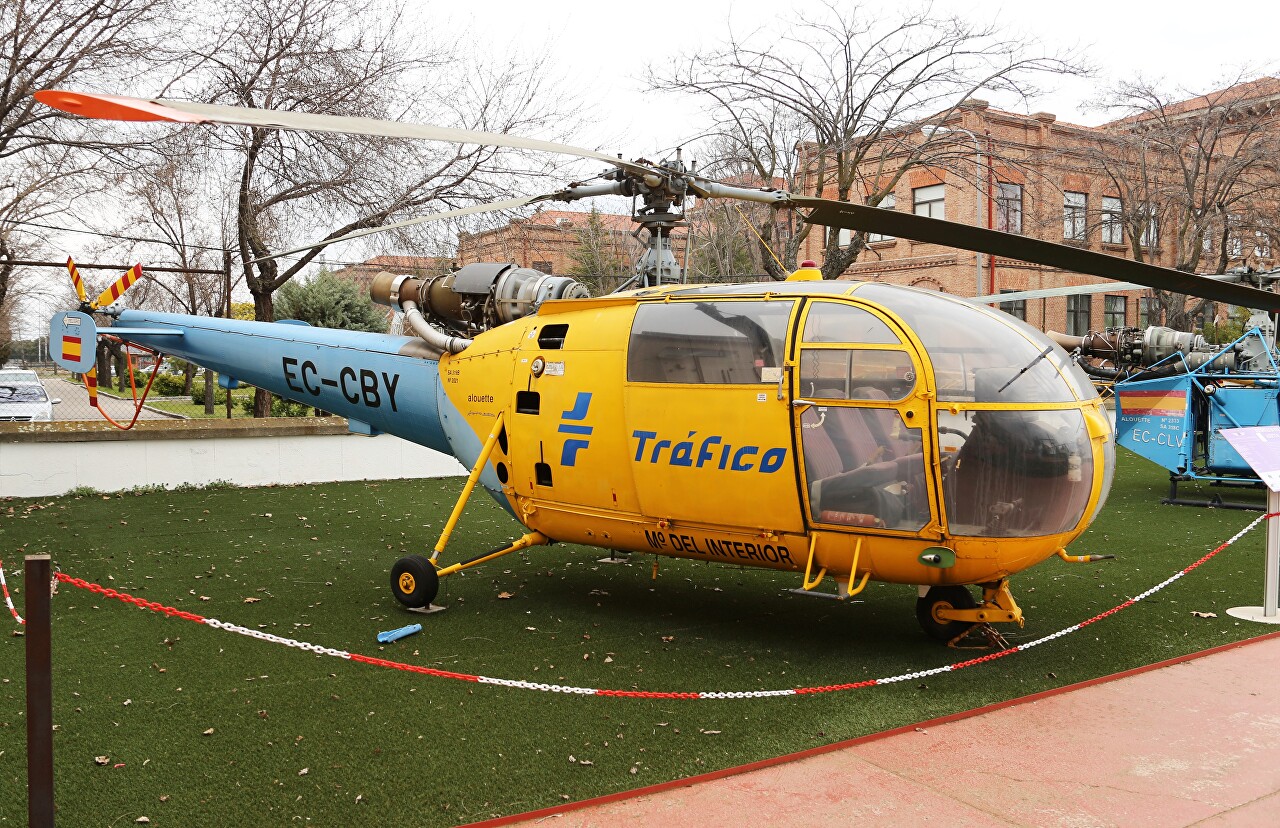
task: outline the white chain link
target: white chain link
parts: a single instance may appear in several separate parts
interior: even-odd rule
[[[349,652],[325,647],[279,636],[269,633],[244,627],[212,618],[205,618],[204,623],[216,629],[222,629],[260,640],[283,645],[319,654],[341,658],[350,660],[351,656]]]

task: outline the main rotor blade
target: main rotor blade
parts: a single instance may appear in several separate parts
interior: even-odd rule
[[[277,253],[251,260],[250,264],[282,257],[312,249],[392,230],[449,218],[521,207],[539,201],[554,197],[551,193],[536,196],[516,198],[446,211],[391,224],[359,230],[334,238],[319,241]]]
[[[865,231],[996,255],[1084,274],[1089,274],[1157,289],[1187,294],[1236,305],[1273,312],[1280,311],[1280,295],[1241,285],[1224,283],[1181,271],[1019,235],[870,206],[813,197],[792,195],[787,203],[800,207],[814,208],[805,221],[823,226]]]
[[[61,90],[41,90],[33,95],[38,101],[58,110],[93,119],[125,121],[163,121],[181,123],[237,125],[295,131],[312,131],[401,138],[410,138],[541,151],[602,161],[617,166],[648,170],[600,152],[559,143],[505,134],[365,118],[258,109],[159,99],[154,100]]]

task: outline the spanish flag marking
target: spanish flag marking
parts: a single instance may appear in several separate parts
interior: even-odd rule
[[[1122,390],[1119,395],[1123,412],[1130,415],[1149,416],[1184,417],[1187,412],[1187,393],[1183,390]]]
[[[84,381],[86,389],[88,392],[90,405],[96,407],[97,405],[97,387],[96,372],[92,370],[84,375]]]
[[[62,338],[62,359],[73,360],[78,361],[81,357],[81,347],[82,341],[80,337],[65,335]]]

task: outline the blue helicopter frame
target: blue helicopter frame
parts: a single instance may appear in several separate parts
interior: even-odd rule
[[[1261,488],[1261,481],[1245,461],[1220,433],[1223,429],[1280,424],[1280,372],[1274,348],[1260,328],[1253,327],[1203,364],[1192,369],[1180,351],[1149,367],[1139,375],[1115,383],[1118,444],[1170,471],[1170,494],[1162,503],[1245,509],[1262,509],[1260,504],[1226,502],[1217,496],[1209,500],[1186,500],[1177,497],[1177,483],[1184,481],[1203,481],[1215,485]],[[1239,345],[1254,336],[1263,344],[1269,370],[1234,371],[1223,357],[1236,351]],[[1170,367],[1180,369],[1176,374],[1150,377]]]

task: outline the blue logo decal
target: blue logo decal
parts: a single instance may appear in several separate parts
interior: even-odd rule
[[[562,421],[558,428],[558,433],[581,435],[583,439],[577,438],[569,438],[565,440],[562,450],[560,465],[567,467],[575,467],[577,452],[589,446],[588,438],[593,432],[593,427],[566,421],[582,421],[586,418],[592,397],[591,392],[578,392],[573,408],[562,413]]]

